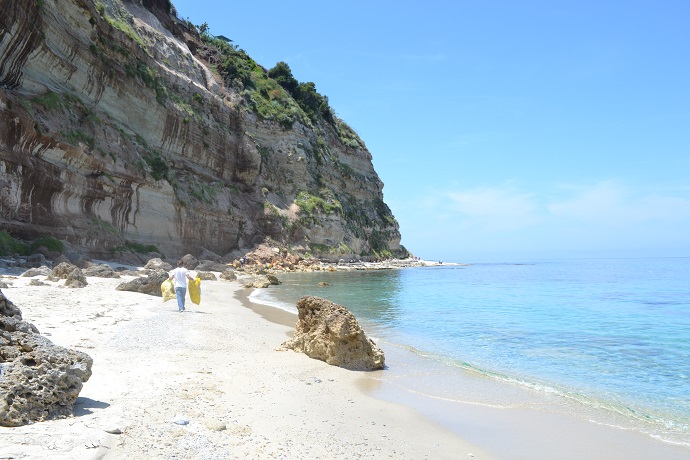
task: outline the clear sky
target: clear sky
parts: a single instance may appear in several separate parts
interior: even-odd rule
[[[300,82],[313,81],[338,115],[357,131],[373,155],[375,168],[384,183],[384,198],[398,220],[406,249],[425,259],[470,262],[485,258],[570,256],[583,257],[690,256],[690,2],[683,0],[606,0],[548,1],[524,0],[330,1],[266,0],[262,2],[172,0],[180,16],[197,25],[207,22],[212,34],[226,36],[267,69],[284,60]]]

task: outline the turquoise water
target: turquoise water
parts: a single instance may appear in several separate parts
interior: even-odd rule
[[[304,295],[317,295],[348,307],[360,321],[365,329],[383,347],[400,347],[437,366],[434,372],[471,371],[493,380],[497,380],[561,398],[566,402],[603,409],[616,415],[616,424],[627,424],[665,440],[690,446],[690,258],[666,258],[662,259],[584,259],[527,261],[520,263],[479,263],[466,266],[442,266],[396,270],[285,274],[280,276],[283,285],[255,291],[251,300],[294,311],[297,299]],[[328,281],[329,287],[317,286],[320,281]]]

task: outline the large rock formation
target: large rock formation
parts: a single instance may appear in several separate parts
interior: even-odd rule
[[[336,117],[324,98],[312,91],[321,105],[314,110],[297,100],[242,50],[177,18],[169,0],[2,0],[0,23],[0,224],[14,236],[27,239],[47,234],[89,250],[92,256],[106,256],[122,248],[154,246],[166,254],[198,253],[202,248],[220,254],[254,246],[268,238],[303,248],[313,255],[332,258],[359,256],[404,255],[397,223],[383,200],[381,181],[373,168],[371,154],[352,129]]]
[[[305,296],[297,302],[298,320],[293,338],[282,344],[280,349],[290,349],[304,353],[313,358],[324,361],[329,364],[353,370],[377,370],[385,368],[385,359],[383,351],[370,339],[366,336],[353,314],[344,307],[319,297]]]
[[[121,291],[129,291],[142,293],[162,297],[161,289],[161,285],[165,280],[169,278],[169,274],[164,270],[158,269],[160,270],[154,270],[146,277],[140,278],[136,278],[130,281],[122,283],[116,287],[116,290]]]
[[[19,426],[33,422],[68,416],[72,414],[74,404],[85,382],[91,377],[92,359],[85,353],[53,345],[49,340],[39,334],[38,330],[31,324],[22,320],[21,311],[0,292],[0,426]]]

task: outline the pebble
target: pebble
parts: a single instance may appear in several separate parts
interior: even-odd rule
[[[106,433],[118,435],[123,433],[122,432],[120,428],[115,426],[112,426],[104,428],[104,430]]]
[[[176,415],[174,419],[173,418],[173,423],[177,424],[178,425],[186,425],[190,423],[189,419],[181,415]]]

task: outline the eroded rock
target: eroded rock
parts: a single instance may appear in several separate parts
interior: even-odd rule
[[[85,353],[57,346],[41,335],[33,325],[22,320],[21,311],[0,292],[0,426],[18,426],[45,420],[70,416],[75,402],[84,384],[91,377],[92,358]]]
[[[120,276],[110,265],[106,264],[100,264],[96,265],[92,265],[82,271],[85,276],[99,277],[102,278],[119,278]]]
[[[304,353],[312,358],[319,359],[329,364],[352,370],[379,370],[385,368],[385,361],[384,352],[370,339],[366,335],[351,312],[344,307],[322,298],[311,296],[304,296],[297,302],[298,318],[293,338],[283,343],[279,349],[284,350],[290,349]]]
[[[148,261],[144,267],[145,269],[158,270],[163,270],[170,271],[174,268],[170,263],[166,262],[159,258],[153,258]]]
[[[116,287],[116,290],[121,291],[130,291],[143,293],[160,297],[162,296],[161,291],[161,285],[170,275],[164,270],[153,270],[148,276],[134,279],[128,282],[122,283]]]

